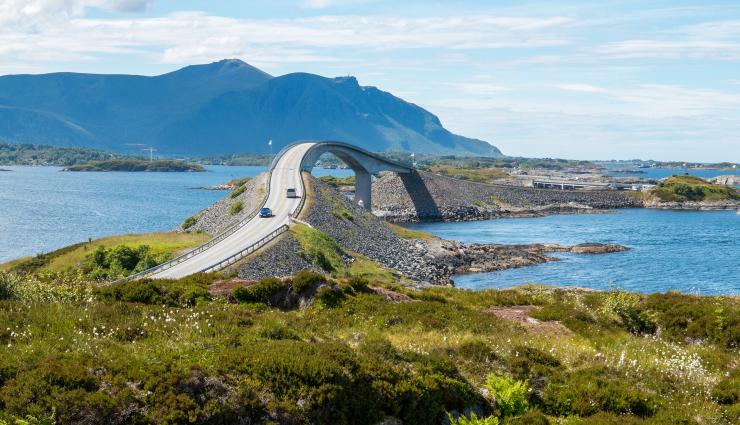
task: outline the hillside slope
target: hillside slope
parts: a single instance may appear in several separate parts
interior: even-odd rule
[[[373,87],[362,87],[354,77],[327,78],[307,73],[297,73],[273,77],[239,60],[224,60],[210,64],[189,66],[161,76],[108,75],[61,73],[38,75],[12,75],[0,77],[0,141],[12,143],[32,143],[101,148],[116,151],[126,150],[126,144],[141,143],[151,144],[163,155],[205,155],[241,152],[268,152],[267,140],[273,139],[273,149],[278,149],[296,140],[317,139],[336,139],[352,143],[373,151],[403,150],[425,153],[500,156],[500,151],[486,142],[455,135],[444,128],[437,117],[424,109]]]

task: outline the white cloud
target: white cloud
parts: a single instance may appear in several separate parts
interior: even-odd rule
[[[597,54],[614,59],[629,59],[650,58],[673,59],[699,59],[732,60],[740,59],[740,42],[716,40],[685,40],[671,41],[649,40],[627,40],[607,44],[597,49]]]
[[[332,5],[335,2],[332,0],[305,0],[302,4],[304,8],[315,9],[321,9],[326,8]]]
[[[264,63],[323,62],[335,60],[334,55],[318,52],[345,48],[369,51],[388,51],[410,49],[445,49],[450,52],[468,49],[529,48],[564,44],[566,40],[548,35],[549,30],[569,24],[570,19],[559,17],[533,18],[489,16],[458,16],[423,18],[405,18],[382,16],[323,16],[307,18],[262,20],[221,17],[198,12],[180,12],[156,18],[126,19],[88,19],[80,16],[89,5],[130,10],[146,4],[144,0],[11,0],[16,7],[3,7],[0,19],[17,21],[0,27],[0,61],[10,60],[19,61],[19,67],[52,55],[57,62],[90,59],[101,53],[137,53],[161,63],[184,64],[236,56],[247,57],[251,61]],[[20,24],[18,20],[34,25]]]
[[[577,83],[573,83],[569,84],[563,84],[556,86],[562,90],[571,91],[583,92],[588,93],[603,93],[607,91],[606,89],[599,87],[587,84]]]
[[[30,26],[47,24],[54,21],[63,21],[75,17],[82,16],[86,8],[95,7],[123,12],[135,12],[144,10],[153,0],[1,0],[0,5],[0,23],[7,26]]]

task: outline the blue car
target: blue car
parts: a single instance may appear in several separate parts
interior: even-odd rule
[[[268,218],[273,216],[272,212],[270,208],[262,208],[259,213],[259,216],[262,218]]]

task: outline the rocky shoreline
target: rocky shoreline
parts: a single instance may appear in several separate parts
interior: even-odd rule
[[[655,200],[645,201],[645,208],[657,209],[674,210],[710,211],[735,210],[740,210],[740,201],[735,200],[717,201],[695,201],[673,202],[662,202]]]

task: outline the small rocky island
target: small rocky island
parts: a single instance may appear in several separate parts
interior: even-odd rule
[[[206,171],[204,167],[198,164],[175,160],[158,160],[150,161],[144,160],[116,159],[114,160],[94,161],[86,163],[74,165],[64,168],[63,171],[86,172],[202,172]]]

